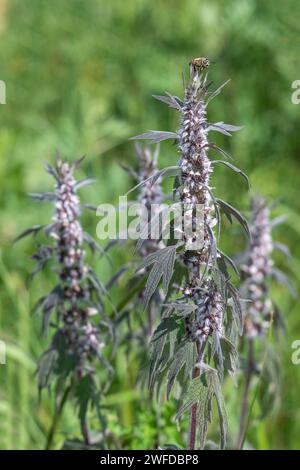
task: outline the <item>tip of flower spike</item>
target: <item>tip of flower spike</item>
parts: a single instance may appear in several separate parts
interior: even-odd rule
[[[78,169],[78,168],[82,162],[86,157],[84,154],[83,156],[76,160],[72,162],[72,167],[74,170]]]
[[[191,60],[189,64],[192,67],[196,70],[198,70],[202,71],[210,66],[211,62],[208,58],[202,57],[198,58],[196,58]]]
[[[190,77],[192,81],[197,81],[204,70],[207,70],[211,63],[211,62],[208,58],[204,57],[198,57],[200,58],[196,58],[192,59],[189,63],[190,69]]]

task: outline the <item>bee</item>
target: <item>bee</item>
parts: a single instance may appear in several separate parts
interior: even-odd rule
[[[191,60],[189,64],[193,68],[196,73],[197,70],[203,71],[203,70],[208,68],[210,64],[211,63],[209,59],[204,57],[199,57],[201,58],[196,58]]]

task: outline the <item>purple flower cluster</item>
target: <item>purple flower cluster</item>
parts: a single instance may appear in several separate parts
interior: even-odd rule
[[[211,255],[212,247],[213,228],[216,222],[211,196],[210,177],[212,170],[211,162],[207,154],[209,148],[208,137],[208,126],[206,114],[207,74],[199,72],[197,68],[191,66],[191,80],[185,92],[185,99],[181,111],[181,127],[178,132],[179,140],[181,180],[182,184],[179,189],[179,197],[185,208],[185,215],[187,222],[195,225],[193,207],[201,204],[203,217],[202,227],[197,226],[197,231],[203,230],[203,245],[201,249],[196,251],[186,251],[184,255],[184,261],[191,269],[190,282],[184,291],[184,295],[194,301],[199,308],[187,318],[187,332],[190,339],[194,341],[205,342],[207,338],[215,332],[221,334],[223,319],[223,301],[215,285],[210,272],[215,260]],[[191,243],[195,240],[188,239],[184,233],[183,238],[185,242]],[[202,276],[206,270],[206,277]]]
[[[223,320],[224,302],[220,293],[216,289],[200,294],[198,302],[197,301],[197,293],[190,294],[197,305],[197,302],[200,306],[193,315],[187,316],[186,321],[186,331],[188,338],[192,341],[198,341],[201,345],[205,343],[208,337],[213,335],[215,333],[221,335],[222,331]]]
[[[151,178],[155,176],[157,172],[157,162],[159,150],[158,145],[153,153],[148,146],[142,147],[136,144],[136,151],[139,158],[139,164],[138,183],[145,182],[141,187],[138,198],[138,202],[146,209],[145,214],[148,219],[142,222],[149,225],[150,230],[150,224],[160,212],[160,206],[162,199],[161,181],[158,177],[153,184]],[[158,250],[159,247],[162,247],[162,244],[156,240],[154,240],[149,237],[143,244],[140,249],[140,255],[143,259],[150,254]]]
[[[67,162],[59,160],[56,165],[55,171],[56,175],[55,196],[55,211],[50,235],[56,242],[56,251],[59,268],[58,274],[62,291],[62,297],[60,301],[60,315],[63,322],[62,332],[65,338],[68,352],[75,360],[77,373],[81,376],[91,369],[87,363],[97,356],[101,346],[98,329],[90,320],[90,317],[99,314],[98,310],[91,301],[91,294],[87,277],[89,269],[84,263],[84,257],[85,253],[82,247],[84,239],[83,231],[78,219],[80,215],[80,202],[76,192],[76,181],[73,175],[74,167]]]
[[[249,302],[245,303],[246,310],[245,321],[245,332],[248,337],[252,338],[264,333],[269,326],[273,310],[271,301],[268,297],[268,288],[267,277],[271,274],[273,265],[271,257],[273,246],[271,234],[270,215],[270,211],[263,198],[255,198],[252,204],[252,219],[250,228],[251,236],[251,241],[248,253],[247,258],[241,267],[242,274],[245,281],[243,288],[243,293]]]

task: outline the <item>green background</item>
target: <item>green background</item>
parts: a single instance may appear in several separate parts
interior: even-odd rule
[[[300,79],[299,60],[299,25],[300,5],[297,0],[200,0],[88,0],[0,0],[0,79],[6,83],[6,105],[0,105],[0,178],[1,249],[0,272],[1,292],[0,339],[7,343],[7,365],[0,365],[0,449],[42,449],[52,416],[53,398],[46,394],[39,404],[34,373],[37,358],[49,340],[40,337],[40,318],[29,313],[35,301],[53,286],[53,274],[40,275],[28,288],[26,279],[33,266],[30,257],[34,251],[34,241],[27,239],[14,246],[12,242],[18,233],[31,225],[48,222],[52,208],[32,201],[25,194],[30,191],[51,190],[51,180],[42,168],[45,161],[53,162],[57,151],[64,156],[75,158],[87,155],[78,176],[95,176],[96,184],[82,191],[85,203],[115,202],[132,184],[117,162],[136,164],[133,147],[127,138],[150,129],[177,130],[177,113],[150,97],[168,91],[182,97],[182,71],[187,75],[187,63],[192,57],[207,56],[216,62],[211,67],[210,76],[216,86],[231,78],[223,94],[209,106],[209,120],[246,126],[231,139],[216,136],[218,141],[250,177],[253,192],[259,192],[271,200],[280,198],[276,213],[289,215],[287,222],[273,233],[276,239],[288,245],[294,257],[286,263],[282,256],[275,257],[278,266],[288,271],[296,287],[300,282],[299,154],[300,150],[299,127],[300,107],[291,103],[292,81]],[[184,445],[184,433],[177,430],[171,419],[175,406],[173,402],[164,405],[160,417],[147,405],[135,383],[137,367],[137,345],[129,357],[121,350],[115,361],[116,377],[107,398],[109,425],[116,448],[149,448],[168,442]],[[300,337],[300,315],[298,299],[293,300],[283,287],[274,287],[273,294],[284,313],[287,325],[286,334],[276,344],[282,359],[282,395],[279,407],[261,421],[255,411],[248,431],[246,444],[262,449],[300,449],[300,410],[299,405],[300,367],[291,363],[291,343]],[[214,177],[215,193],[248,213],[249,197],[243,180],[225,168],[218,168]],[[54,444],[59,449],[66,435],[78,436],[78,425],[71,406],[67,406]],[[222,243],[229,253],[241,249],[245,243],[237,227],[224,226]],[[236,431],[238,418],[237,403],[239,390],[228,382],[225,387],[232,433]],[[176,164],[178,155],[171,143],[162,143],[160,167]],[[116,267],[131,257],[130,249],[114,251],[113,258]],[[109,279],[111,269],[104,261],[96,262],[96,270],[103,280]],[[90,214],[83,217],[84,226],[94,236],[97,219]],[[121,281],[118,292],[113,293],[115,300],[125,291],[125,282]]]

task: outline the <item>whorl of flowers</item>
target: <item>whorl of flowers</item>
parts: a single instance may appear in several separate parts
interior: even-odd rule
[[[140,188],[138,198],[138,202],[146,209],[144,213],[147,218],[144,222],[147,223],[151,222],[159,214],[162,197],[161,182],[159,177],[153,184],[150,178],[154,177],[157,172],[157,162],[159,151],[159,147],[158,145],[153,153],[149,146],[142,147],[136,143],[136,152],[139,158],[139,169],[137,179],[139,183],[146,181]],[[148,238],[141,247],[139,251],[142,258],[143,258],[156,251],[161,245],[157,240],[152,240]]]
[[[138,172],[136,178],[138,184],[145,183],[140,186],[138,197],[138,203],[142,206],[140,215],[141,219],[141,230],[145,230],[145,227],[148,227],[148,237],[137,251],[141,259],[145,259],[148,256],[156,252],[165,245],[163,241],[151,238],[151,224],[159,215],[161,208],[162,196],[161,179],[157,178],[153,184],[152,179],[157,174],[157,162],[159,151],[159,146],[158,144],[153,152],[149,146],[141,146],[136,143],[135,147],[139,162]],[[160,293],[158,292],[149,304],[147,310],[147,329],[146,327],[147,336],[150,338],[153,332],[153,324],[158,312],[158,306],[161,300]],[[145,289],[141,289],[137,298],[139,307],[145,302]],[[149,272],[149,268],[142,267],[137,274],[143,275],[147,272]]]
[[[202,344],[204,344],[206,339],[214,333],[221,335],[222,333],[223,321],[224,301],[213,282],[211,290],[203,291],[200,293],[195,292],[190,294],[191,297],[194,303],[199,306],[195,313],[186,317],[186,331],[188,338],[192,341],[198,341]],[[185,289],[186,296],[189,287]]]
[[[241,269],[245,284],[243,293],[250,302],[246,302],[245,329],[246,335],[250,338],[263,334],[269,326],[273,310],[271,301],[268,297],[268,284],[267,280],[272,272],[273,262],[271,258],[271,254],[273,249],[273,244],[271,235],[270,210],[265,201],[261,198],[256,197],[252,202],[252,218],[250,227],[251,237],[251,241],[246,261],[242,264]]]
[[[142,147],[139,145],[135,145],[136,151],[139,158],[139,168],[138,179],[140,183],[146,180],[145,184],[141,186],[138,201],[143,204],[148,208],[150,208],[151,204],[159,204],[161,201],[161,187],[159,179],[153,184],[149,179],[156,174],[157,170],[157,163],[159,147],[157,147],[153,153],[149,146]]]
[[[84,236],[79,220],[80,212],[80,203],[76,187],[77,183],[73,175],[74,166],[65,161],[58,160],[55,170],[56,175],[55,194],[55,212],[53,218],[53,225],[49,235],[56,241],[56,254],[59,267],[58,272],[62,293],[60,314],[63,323],[62,332],[66,340],[68,351],[75,359],[76,369],[80,376],[85,374],[89,369],[88,363],[97,355],[101,345],[98,329],[90,320],[90,316],[99,314],[98,310],[91,301],[90,289],[87,280],[89,269],[84,263],[84,251],[82,247]]]

